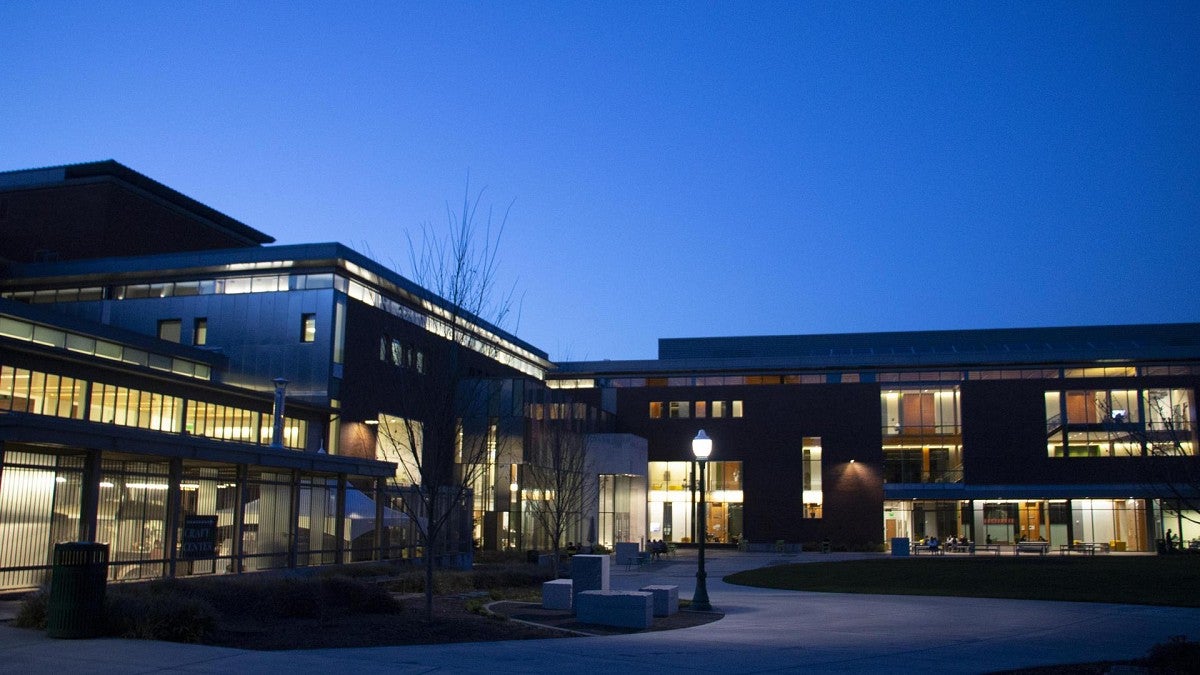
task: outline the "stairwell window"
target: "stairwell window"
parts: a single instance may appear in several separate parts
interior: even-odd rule
[[[311,313],[302,314],[301,327],[301,342],[310,343],[315,341],[316,331],[316,315]]]

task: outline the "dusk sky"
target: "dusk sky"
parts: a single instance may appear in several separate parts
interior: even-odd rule
[[[406,273],[409,230],[444,225],[446,205],[460,203],[466,182],[500,213],[512,205],[501,253],[502,284],[517,289],[521,318],[504,326],[560,360],[654,358],[659,337],[825,333],[1200,321],[1200,2],[780,3],[491,2],[487,3],[85,2],[6,0],[0,4],[0,171],[112,158],[286,243],[340,241]]]

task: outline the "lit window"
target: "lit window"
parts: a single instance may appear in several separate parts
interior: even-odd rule
[[[707,402],[703,401],[699,401],[695,403],[695,418],[705,418],[707,415]]]
[[[158,337],[163,340],[178,343],[181,341],[181,320],[177,319],[171,319],[169,320],[160,320],[158,323]]]
[[[721,418],[725,416],[726,406],[726,402],[722,401],[712,401],[712,418]]]
[[[736,401],[732,401],[732,412],[731,416],[735,418],[741,418],[743,415],[743,402],[739,400],[734,400]]]
[[[822,456],[821,439],[817,437],[804,437],[802,443],[802,495],[804,507],[802,518],[821,518],[823,514],[822,465]]]
[[[652,419],[662,419],[662,402],[649,402],[649,417]]]
[[[196,318],[194,321],[193,340],[193,344],[197,346],[202,346],[207,344],[207,318]]]
[[[677,419],[690,418],[690,403],[686,401],[669,401],[668,415],[670,418]]]
[[[302,320],[301,341],[308,343],[314,342],[316,335],[316,319],[315,314],[302,314]]]

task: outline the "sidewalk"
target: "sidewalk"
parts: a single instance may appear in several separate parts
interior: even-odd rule
[[[733,571],[786,562],[816,562],[878,556],[874,554],[789,554],[713,551],[707,556],[708,588],[713,606],[726,614],[720,621],[685,629],[591,638],[280,652],[262,652],[145,641],[106,639],[73,641],[52,640],[39,633],[0,626],[0,672],[24,674],[78,672],[113,673],[190,672],[194,673],[331,671],[357,669],[401,673],[519,673],[536,672],[609,673],[631,671],[714,673],[925,671],[979,673],[1049,664],[1135,658],[1172,635],[1200,636],[1200,609],[965,598],[831,594],[758,589],[726,585],[720,577]],[[650,583],[679,584],[681,599],[694,594],[695,552],[680,551],[677,558],[630,571],[614,565],[610,584],[616,589],[634,589]]]

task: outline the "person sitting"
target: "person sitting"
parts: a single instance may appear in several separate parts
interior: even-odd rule
[[[931,552],[937,552],[939,549],[939,542],[937,536],[930,536],[927,541],[927,546]]]

